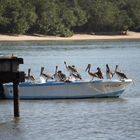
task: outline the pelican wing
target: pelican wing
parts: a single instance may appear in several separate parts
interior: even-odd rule
[[[97,77],[98,79],[98,77],[97,73],[93,73],[91,72],[88,74],[92,77]]]
[[[41,76],[47,79],[53,79],[53,77],[52,76],[48,74],[42,73]]]
[[[122,78],[128,79],[126,75],[125,74],[120,72],[116,72],[116,74]]]
[[[70,76],[74,77],[76,79],[80,79],[81,81],[82,78],[80,74],[79,73],[75,74],[73,72]]]
[[[78,73],[77,69],[71,66],[68,66],[68,67],[72,72],[77,73]]]
[[[97,78],[102,79],[103,79],[103,74],[102,73],[98,71],[99,72],[93,73],[97,75]]]
[[[32,75],[28,78],[32,81],[35,81],[35,79],[33,75]]]

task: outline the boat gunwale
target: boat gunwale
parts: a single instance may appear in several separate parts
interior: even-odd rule
[[[70,85],[76,85],[91,84],[100,84],[98,83],[102,84],[100,83],[104,84],[119,83],[128,83],[128,84],[132,82],[132,80],[130,79],[128,80],[123,80],[125,81],[117,80],[102,80],[88,81],[82,81],[68,82],[60,82],[50,81],[46,83],[38,83],[28,82],[24,82],[19,84],[20,87],[24,87],[39,86],[62,86],[67,85],[65,86]],[[4,84],[9,87],[13,86],[11,82],[10,84]]]

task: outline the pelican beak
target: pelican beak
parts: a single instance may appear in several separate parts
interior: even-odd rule
[[[116,65],[116,67],[114,71],[114,73],[117,71],[118,67],[118,65]]]
[[[89,69],[89,65],[88,65],[85,71],[85,72]]]
[[[44,67],[41,67],[41,71],[43,68]]]
[[[42,73],[44,68],[42,67],[41,66],[40,77]]]

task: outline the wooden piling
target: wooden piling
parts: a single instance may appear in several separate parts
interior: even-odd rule
[[[14,107],[14,117],[19,117],[20,116],[19,107],[19,86],[18,88],[19,83],[17,82],[13,82],[13,93]]]

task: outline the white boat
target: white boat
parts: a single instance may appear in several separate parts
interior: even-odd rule
[[[124,92],[127,87],[132,81],[131,79],[126,79],[128,80],[119,81],[121,80],[103,80],[89,81],[85,81],[65,82],[53,82],[53,81],[45,83],[32,83],[28,82],[22,83],[19,84],[19,89],[20,99],[73,99],[90,98],[109,97],[118,97]],[[4,85],[4,93],[6,98],[9,99],[13,98],[13,88],[12,84],[8,84]]]

